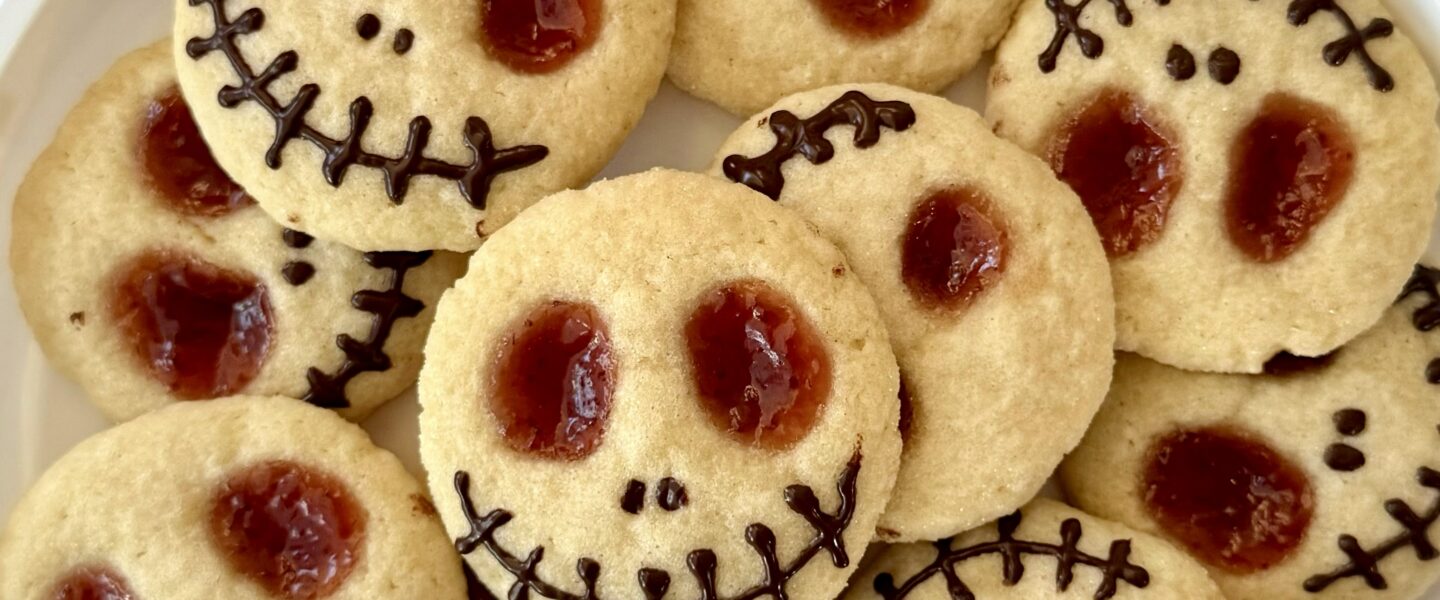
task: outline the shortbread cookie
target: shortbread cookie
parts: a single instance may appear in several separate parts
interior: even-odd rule
[[[1219,589],[1200,565],[1162,539],[1087,514],[1049,499],[1038,499],[994,524],[934,543],[917,543],[885,547],[854,579],[845,600],[953,600],[957,598],[1037,600],[1046,598],[1109,599],[1222,600]]]
[[[934,93],[960,78],[974,66],[983,52],[993,47],[1004,33],[1018,0],[765,0],[680,0],[674,44],[668,71],[671,81],[687,91],[742,116],[752,114],[785,96],[822,86],[859,81],[885,82]]]
[[[363,431],[326,411],[281,398],[240,397],[171,407],[87,439],[53,465],[19,503],[0,537],[0,597],[18,600],[65,598],[148,599],[193,598],[277,600],[409,598],[465,599],[465,579],[434,508],[422,488],[393,455],[373,445]]]
[[[1113,302],[1106,259],[1097,235],[1079,200],[1038,160],[992,134],[978,114],[943,99],[890,86],[830,87],[789,97],[742,126],[721,149],[712,171],[760,190],[805,217],[842,249],[881,307],[900,366],[908,410],[902,418],[904,457],[891,504],[880,521],[882,540],[934,540],[968,530],[1012,512],[1034,496],[1063,457],[1078,442],[1108,389],[1113,358]]]
[[[482,582],[502,597],[528,587],[542,597],[657,598],[835,598],[862,556],[893,483],[900,453],[896,367],[877,308],[839,251],[796,216],[743,187],[697,174],[654,171],[551,196],[523,214],[476,253],[468,275],[442,299],[421,382],[421,453],[444,520]]]
[[[1436,425],[1440,422],[1440,333],[1433,332],[1440,314],[1439,271],[1419,267],[1398,304],[1370,331],[1323,359],[1276,358],[1267,364],[1266,375],[1193,374],[1129,355],[1119,361],[1112,394],[1086,439],[1062,468],[1063,481],[1081,508],[1169,538],[1204,562],[1230,598],[1414,598],[1440,578],[1440,561],[1432,545],[1440,512],[1440,459]]]
[[[1116,281],[1118,348],[1190,370],[1256,373],[1277,352],[1316,357],[1328,353],[1374,324],[1402,284],[1429,239],[1440,178],[1440,132],[1435,122],[1438,94],[1417,48],[1391,25],[1379,0],[1216,0],[1204,2],[1025,0],[991,71],[987,115],[998,133],[1047,158],[1059,175],[1080,193],[1106,241]]]
[[[418,374],[423,341],[434,313],[429,307],[465,268],[461,256],[447,253],[359,252],[276,225],[213,161],[177,89],[168,43],[161,43],[123,58],[93,87],[66,120],[54,142],[37,161],[16,196],[10,257],[21,307],[50,363],[85,387],[88,397],[116,422],[172,403],[245,393],[296,397],[357,421],[413,384]]]
[[[527,206],[550,192],[584,184],[609,160],[656,91],[662,77],[674,26],[675,0],[403,0],[362,5],[342,0],[314,0],[302,3],[270,0],[176,0],[175,49],[181,84],[220,162],[278,222],[364,250],[472,250]]]

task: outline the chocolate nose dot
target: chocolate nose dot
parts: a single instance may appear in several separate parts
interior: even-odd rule
[[[356,31],[358,36],[362,39],[368,41],[378,36],[381,29],[381,22],[379,18],[373,14],[365,14],[358,19],[356,25]]]
[[[667,477],[661,480],[657,488],[656,499],[661,508],[669,512],[673,512],[679,510],[688,504],[688,494],[684,485],[674,478]]]

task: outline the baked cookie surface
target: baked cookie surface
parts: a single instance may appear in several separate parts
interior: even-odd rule
[[[951,600],[968,597],[954,591],[965,590],[975,599],[1020,599],[1067,598],[1095,600],[1157,598],[1181,600],[1220,600],[1223,596],[1204,568],[1167,542],[1116,523],[1099,519],[1060,503],[1041,498],[995,523],[940,542],[886,546],[858,573],[844,597],[848,600]]]
[[[1440,341],[1432,331],[1440,301],[1436,288],[1440,272],[1420,267],[1402,297],[1376,327],[1324,359],[1279,358],[1268,363],[1266,375],[1191,374],[1127,354],[1119,360],[1112,394],[1086,439],[1062,467],[1062,480],[1079,507],[1170,539],[1204,562],[1228,596],[1240,598],[1415,598],[1440,578],[1440,563],[1431,545],[1440,511],[1440,459],[1437,455],[1438,396]]]
[[[992,134],[978,114],[943,99],[891,86],[869,85],[826,88],[793,96],[746,122],[721,148],[711,172],[759,189],[803,216],[840,247],[881,308],[902,373],[907,409],[901,422],[906,444],[894,496],[880,523],[880,537],[888,541],[933,540],[954,535],[1006,515],[1033,498],[1065,454],[1078,443],[1109,386],[1114,335],[1113,306],[1107,263],[1097,235],[1079,200],[1039,160]]]
[[[21,307],[40,345],[54,366],[84,386],[89,399],[118,422],[172,403],[244,393],[298,397],[358,421],[415,382],[435,299],[464,269],[462,257],[449,253],[359,252],[280,227],[215,165],[177,89],[167,41],[121,58],[72,111],[54,141],[35,163],[15,198],[10,262]]]
[[[583,184],[603,167],[640,116],[662,78],[674,22],[675,0],[566,0],[541,4],[524,0],[404,0],[365,6],[339,1],[297,3],[256,0],[177,0],[174,36],[181,84],[220,162],[278,222],[365,250],[472,250],[524,208],[548,193]]]
[[[675,39],[668,70],[671,81],[683,89],[741,116],[749,115],[791,94],[829,85],[853,82],[885,82],[933,93],[962,77],[1003,36],[1018,0],[771,0],[763,3],[740,0],[680,0]]]
[[[170,407],[89,438],[56,462],[18,504],[0,538],[0,596],[21,600],[61,598],[136,598],[301,599],[418,598],[461,599],[467,597],[461,566],[422,487],[391,454],[374,446],[362,430],[323,410],[279,398],[241,397]]]
[[[861,557],[890,492],[900,454],[896,368],[877,309],[838,251],[793,215],[751,191],[707,176],[657,170],[558,194],[537,204],[491,239],[473,258],[470,273],[442,299],[421,382],[421,454],[448,528],[480,580],[499,595],[527,588],[539,598],[741,597],[782,593],[794,598],[836,597]]]
[[[1047,158],[1090,208],[1111,253],[1117,300],[1118,348],[1190,370],[1256,373],[1277,352],[1317,357],[1334,349],[1373,325],[1398,290],[1429,239],[1440,178],[1440,132],[1434,122],[1437,100],[1434,82],[1415,46],[1389,22],[1387,9],[1377,0],[1223,0],[1201,3],[1140,1],[1080,2],[1024,1],[992,69],[986,114],[998,133]]]

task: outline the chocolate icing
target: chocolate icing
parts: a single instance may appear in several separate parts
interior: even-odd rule
[[[384,177],[388,198],[397,205],[403,203],[412,177],[429,175],[456,182],[463,197],[477,210],[485,209],[491,184],[498,175],[537,164],[549,154],[547,147],[534,145],[497,149],[488,126],[482,118],[472,116],[466,121],[463,138],[473,157],[468,164],[454,164],[425,156],[432,128],[428,117],[418,116],[411,121],[403,155],[392,158],[362,150],[361,141],[375,110],[370,100],[362,95],[350,103],[350,132],[342,139],[333,139],[305,122],[305,118],[322,91],[316,83],[304,84],[289,104],[284,104],[268,89],[279,77],[297,70],[300,56],[292,50],[281,54],[257,75],[237,46],[236,38],[261,31],[266,15],[258,8],[249,8],[233,21],[228,16],[225,0],[188,0],[191,6],[209,5],[216,32],[209,38],[192,38],[186,45],[187,55],[196,60],[217,50],[224,54],[241,83],[224,86],[217,95],[221,107],[233,108],[245,102],[254,102],[269,114],[275,122],[275,140],[266,155],[266,164],[274,170],[282,167],[282,151],[292,140],[303,139],[320,149],[325,156],[321,169],[329,185],[339,187],[349,167],[357,165],[380,171]]]
[[[1379,562],[1406,547],[1413,547],[1415,556],[1423,561],[1431,561],[1439,554],[1428,536],[1429,527],[1440,518],[1440,497],[1422,514],[1418,514],[1402,499],[1389,499],[1384,504],[1384,511],[1405,530],[1369,550],[1364,549],[1354,535],[1344,534],[1338,537],[1338,547],[1349,558],[1345,564],[1327,573],[1313,575],[1302,584],[1307,592],[1318,593],[1340,580],[1352,577],[1361,577],[1371,589],[1379,590],[1388,589],[1388,582],[1380,571]],[[1422,466],[1417,472],[1417,483],[1440,494],[1440,472]]]
[[[1191,79],[1195,74],[1197,69],[1193,54],[1188,50],[1179,44],[1173,44],[1169,51],[1165,65],[1167,73],[1174,79],[1178,81],[1185,81]]]
[[[1083,56],[1092,59],[1100,57],[1104,50],[1104,40],[1097,34],[1080,25],[1081,16],[1092,0],[1081,0],[1072,6],[1064,0],[1045,0],[1046,7],[1054,14],[1056,31],[1047,48],[1038,56],[1038,64],[1041,71],[1047,73],[1054,71],[1058,58],[1070,36],[1074,35]],[[1117,23],[1128,28],[1133,22],[1133,15],[1125,0],[1108,0],[1114,6]],[[1157,4],[1163,6],[1168,5],[1170,0],[1155,0]]]
[[[1241,69],[1241,59],[1234,51],[1222,46],[1212,52],[1208,60],[1208,71],[1212,79],[1224,85],[1229,85],[1239,76]]]
[[[393,42],[392,48],[395,53],[402,56],[408,53],[412,49],[415,36],[412,30],[402,28],[396,35]]]
[[[632,479],[628,483],[621,500],[621,507],[624,512],[634,515],[638,514],[643,509],[645,500],[646,484],[638,480]]]
[[[315,275],[316,271],[315,267],[310,263],[303,261],[292,261],[285,264],[282,270],[282,275],[289,284],[293,286],[300,286],[305,284]]]
[[[1366,462],[1365,455],[1359,449],[1344,443],[1336,443],[1327,447],[1323,457],[1327,466],[1333,470],[1343,472],[1351,472],[1362,468]]]
[[[314,241],[313,237],[300,231],[291,229],[285,229],[282,233],[282,238],[287,246],[297,249],[303,249],[309,247]]]
[[[678,511],[689,503],[688,494],[684,485],[674,478],[668,477],[661,480],[656,490],[656,500],[663,510],[670,512]]]
[[[1367,424],[1367,415],[1363,411],[1356,409],[1344,409],[1335,413],[1332,418],[1336,428],[1336,431],[1345,436],[1356,436],[1365,431]]]
[[[1415,310],[1412,317],[1413,326],[1419,331],[1428,332],[1440,325],[1440,271],[1421,265],[1416,265],[1411,277],[1397,299],[1398,304],[1413,295],[1423,295],[1427,301]],[[1440,384],[1440,358],[1436,358],[1427,365],[1425,377],[1432,384]]]
[[[785,183],[781,168],[784,163],[798,155],[817,165],[833,159],[834,147],[825,137],[826,132],[833,127],[848,125],[856,128],[853,138],[856,147],[862,149],[873,147],[879,140],[884,127],[898,132],[906,130],[915,123],[916,114],[908,104],[898,101],[876,101],[858,91],[849,91],[812,117],[802,120],[789,111],[778,111],[767,117],[768,125],[777,138],[775,146],[765,154],[752,158],[739,155],[727,156],[723,162],[724,173],[732,181],[743,184],[775,200],[779,199]]]
[[[407,273],[412,269],[420,267],[431,258],[434,252],[370,252],[363,255],[365,262],[374,269],[392,271],[388,287],[384,290],[361,290],[352,296],[351,305],[356,309],[373,315],[370,334],[366,340],[358,340],[347,334],[337,335],[336,344],[347,356],[335,372],[327,373],[313,366],[307,372],[309,389],[302,399],[318,407],[337,409],[351,407],[345,389],[351,380],[366,372],[382,372],[391,368],[392,360],[384,350],[396,322],[401,319],[417,317],[425,308],[425,303],[404,293],[404,285]]]
[[[887,600],[897,600],[905,597],[919,586],[937,575],[944,577],[950,597],[954,600],[975,600],[975,596],[955,571],[956,566],[972,558],[992,554],[999,554],[1003,562],[1004,583],[1011,587],[1021,580],[1026,572],[1022,557],[1029,555],[1051,556],[1057,559],[1056,582],[1058,591],[1065,592],[1073,581],[1075,565],[1094,567],[1101,571],[1102,579],[1094,594],[1095,599],[1104,600],[1115,596],[1120,580],[1138,588],[1146,588],[1151,578],[1145,569],[1130,562],[1130,540],[1113,540],[1107,557],[1092,556],[1077,549],[1083,527],[1078,519],[1071,518],[1064,521],[1060,528],[1061,544],[1053,544],[1015,539],[1014,535],[1023,518],[1020,510],[998,521],[998,540],[961,548],[953,548],[953,538],[936,541],[937,559],[898,586],[890,573],[881,573],[873,581],[874,591]]]
[[[356,31],[358,36],[362,39],[367,41],[371,40],[377,36],[381,29],[381,22],[375,14],[364,14],[356,21]],[[192,1],[192,6],[195,5]]]
[[[761,598],[788,599],[787,584],[822,551],[828,553],[835,568],[848,568],[849,558],[843,536],[851,523],[858,498],[857,483],[863,455],[858,446],[835,484],[840,499],[835,514],[825,513],[811,487],[797,484],[786,487],[783,497],[788,507],[803,518],[815,531],[815,536],[793,560],[783,567],[778,556],[776,535],[768,526],[757,522],[746,528],[745,539],[758,555],[765,569],[764,580],[734,596],[721,596],[717,591],[718,560],[714,552],[707,549],[694,550],[687,557],[687,566],[701,591],[700,600],[755,600]],[[528,598],[531,593],[553,600],[597,600],[596,587],[602,565],[589,558],[578,559],[576,567],[577,575],[584,588],[582,593],[571,593],[541,579],[536,571],[544,555],[544,547],[537,547],[522,559],[501,546],[495,538],[496,532],[514,518],[514,514],[501,508],[493,510],[482,517],[476,510],[471,498],[469,473],[457,470],[453,480],[463,514],[471,529],[468,534],[455,540],[455,547],[463,556],[483,547],[515,580],[506,597],[513,599]],[[637,571],[637,585],[646,600],[658,600],[665,597],[671,582],[669,573],[661,569],[643,568]]]
[[[1366,47],[1368,41],[1390,37],[1394,31],[1393,23],[1383,18],[1372,19],[1363,29],[1359,29],[1349,13],[1334,0],[1292,0],[1288,10],[1288,19],[1291,24],[1298,27],[1306,24],[1315,13],[1325,11],[1331,13],[1346,31],[1344,36],[1324,46],[1322,55],[1326,63],[1337,67],[1343,65],[1353,53],[1359,60],[1372,87],[1380,92],[1388,92],[1394,89],[1395,83],[1393,77],[1371,57]]]

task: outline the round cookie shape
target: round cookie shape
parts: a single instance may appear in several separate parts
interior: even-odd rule
[[[1204,4],[1147,0],[1096,2],[1028,0],[1021,5],[990,75],[986,114],[996,132],[1044,158],[1078,191],[1107,241],[1116,290],[1118,348],[1188,370],[1255,373],[1278,352],[1319,357],[1342,345],[1376,322],[1428,242],[1440,180],[1440,129],[1435,125],[1436,87],[1415,45],[1390,23],[1388,10],[1377,0],[1224,1]]]
[[[759,4],[741,0],[680,0],[673,48],[668,71],[670,80],[686,91],[741,116],[750,115],[788,95],[824,86],[857,81],[883,82],[935,93],[971,70],[983,52],[995,46],[1005,31],[1018,0],[776,0]]]
[[[793,214],[742,187],[702,175],[656,170],[548,197],[493,237],[473,258],[469,273],[442,299],[421,380],[421,452],[443,519],[479,580],[499,595],[528,592],[542,598],[835,597],[860,560],[889,496],[899,459],[897,371],[878,311],[840,252]],[[519,395],[533,406],[523,417],[504,397],[516,395],[508,369],[526,364],[533,379]]]
[[[419,371],[423,342],[439,295],[464,270],[463,258],[448,252],[358,252],[275,224],[213,161],[177,89],[167,41],[123,57],[80,101],[21,185],[14,205],[11,262],[21,307],[46,356],[62,372],[82,384],[91,400],[114,421],[124,421],[169,404],[244,393],[298,397],[358,421],[414,383]]]
[[[181,85],[219,161],[277,222],[362,250],[473,250],[523,209],[547,194],[584,184],[608,162],[659,87],[674,26],[675,0],[564,0],[542,4],[523,0],[408,0],[367,7],[339,1],[316,4],[238,0],[176,1],[174,52]]]
[[[950,600],[961,597],[994,599],[1093,598],[1097,600],[1155,598],[1190,600],[1220,600],[1223,596],[1204,568],[1164,540],[1085,513],[1052,500],[1040,498],[995,523],[937,542],[885,546],[858,574],[844,597],[848,600]],[[956,589],[968,592],[971,596],[955,593]]]
[[[53,465],[17,505],[0,537],[0,595],[9,598],[81,597],[263,599],[299,600],[393,597],[466,598],[466,582],[435,509],[422,488],[393,455],[373,445],[363,430],[327,411],[282,398],[233,397],[200,404],[176,405],[126,423],[82,442]]]
[[[1322,360],[1286,356],[1270,362],[1262,375],[1202,374],[1182,371],[1129,354],[1119,358],[1112,393],[1082,445],[1062,465],[1061,478],[1071,498],[1083,509],[1168,539],[1204,563],[1229,597],[1300,598],[1415,598],[1440,579],[1440,562],[1431,547],[1440,510],[1440,476],[1434,451],[1440,412],[1434,400],[1440,341],[1431,331],[1440,297],[1440,271],[1418,267],[1399,301],[1374,328]]]
[[[850,258],[854,275],[867,285],[881,308],[901,370],[909,417],[902,463],[893,498],[881,520],[879,536],[886,541],[932,540],[954,535],[1008,514],[1033,498],[1065,454],[1077,444],[1108,389],[1113,358],[1113,302],[1107,263],[1096,232],[1079,201],[1039,160],[992,134],[978,114],[940,98],[883,84],[824,88],[790,97],[741,126],[720,149],[710,171],[762,191],[810,221]]]

